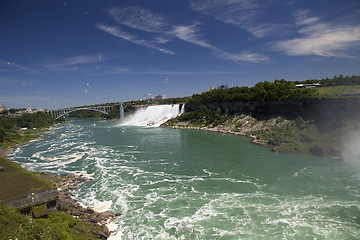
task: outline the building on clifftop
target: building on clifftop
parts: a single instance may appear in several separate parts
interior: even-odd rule
[[[7,107],[5,105],[1,104],[0,105],[0,112],[4,110],[7,110]]]

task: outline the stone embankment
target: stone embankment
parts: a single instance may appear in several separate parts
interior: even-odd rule
[[[56,207],[57,211],[62,211],[79,219],[88,225],[92,226],[96,226],[100,225],[102,229],[97,228],[93,228],[92,232],[100,239],[106,239],[110,236],[110,232],[106,225],[110,221],[114,221],[116,216],[112,213],[107,211],[100,213],[95,211],[91,208],[87,207],[87,208],[82,207],[77,201],[71,198],[69,191],[73,190],[78,189],[77,184],[82,181],[86,181],[89,180],[81,175],[76,175],[58,176],[54,174],[48,173],[41,173],[40,176],[45,178],[53,182],[56,186],[58,190],[58,197],[56,203]],[[81,231],[81,229],[78,230]]]

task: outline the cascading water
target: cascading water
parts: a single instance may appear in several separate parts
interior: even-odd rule
[[[158,127],[169,119],[174,118],[180,115],[184,112],[184,103],[180,109],[180,104],[175,104],[171,105],[165,105],[149,106],[145,108],[141,108],[137,110],[134,114],[130,116],[125,118],[120,124],[122,126],[145,126]]]

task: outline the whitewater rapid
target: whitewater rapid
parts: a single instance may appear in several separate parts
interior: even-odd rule
[[[169,119],[174,118],[182,114],[184,110],[185,105],[174,104],[172,105],[164,105],[150,106],[142,108],[137,109],[135,113],[125,118],[120,124],[120,126],[137,126],[154,127],[158,127],[162,124],[169,120]]]
[[[196,239],[360,239],[360,165],[324,158],[294,154],[276,154],[269,149],[250,143],[248,138],[233,135],[201,131],[148,127],[117,126],[113,123],[105,121],[74,120],[54,127],[40,139],[18,147],[9,157],[30,171],[44,171],[56,174],[81,174],[89,177],[89,181],[78,183],[79,189],[71,191],[72,197],[85,207],[91,207],[99,211],[109,211],[122,214],[113,222],[108,224],[109,229],[114,231],[110,239],[190,239],[193,232]]]

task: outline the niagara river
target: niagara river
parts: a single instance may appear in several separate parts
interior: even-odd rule
[[[101,208],[122,215],[108,225],[113,232],[110,239],[315,239],[360,239],[360,164],[356,160],[348,161],[296,154],[278,154],[265,147],[252,144],[250,138],[235,135],[194,130],[187,130],[140,126],[124,126],[118,123],[101,120],[72,120],[55,126],[41,138],[18,147],[8,157],[30,171],[43,171],[62,175],[69,174],[82,174],[87,176],[90,180],[79,183],[79,189],[71,192],[73,198],[85,206]]]

